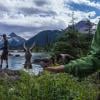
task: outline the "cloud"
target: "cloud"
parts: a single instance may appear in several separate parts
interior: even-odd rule
[[[34,3],[38,6],[43,6],[47,4],[48,4],[47,0],[34,0]]]
[[[27,16],[32,15],[33,15],[37,14],[43,16],[41,15],[47,16],[51,16],[56,15],[56,12],[55,12],[51,10],[45,10],[38,8],[20,8],[19,11],[19,13],[23,13],[25,15],[29,15]]]

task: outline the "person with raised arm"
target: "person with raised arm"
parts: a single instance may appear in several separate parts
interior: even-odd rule
[[[32,50],[35,46],[35,43],[33,43],[33,45],[29,48],[30,47],[26,47],[25,42],[23,46],[25,53],[25,61],[24,68],[28,69],[32,69],[32,60],[31,62],[32,58]]]

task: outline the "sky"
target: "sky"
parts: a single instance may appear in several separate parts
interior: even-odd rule
[[[76,23],[81,20],[88,18],[89,15],[90,17],[92,22],[97,23],[98,23],[98,19],[100,18],[100,0],[0,0],[0,34],[6,33],[9,34],[12,32],[13,32],[27,39],[33,36],[39,32],[44,30],[48,30],[65,29],[70,23],[71,25],[71,20],[72,12],[74,12],[75,23]]]

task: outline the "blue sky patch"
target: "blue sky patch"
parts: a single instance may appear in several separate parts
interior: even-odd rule
[[[78,4],[70,2],[69,4],[72,10],[79,10],[85,12],[95,11],[96,12],[96,16],[94,17],[99,16],[100,16],[100,9],[94,8],[96,7],[91,7],[87,5],[82,4]]]

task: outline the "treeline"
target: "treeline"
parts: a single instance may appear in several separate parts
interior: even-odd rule
[[[64,29],[62,36],[60,36],[54,44],[53,43],[52,50],[51,51],[56,55],[63,53],[66,54],[66,53],[71,55],[75,57],[85,56],[89,51],[90,49],[91,41],[92,43],[93,34],[84,34],[80,33],[76,30],[71,27],[71,29],[70,27],[67,31],[65,30]]]

